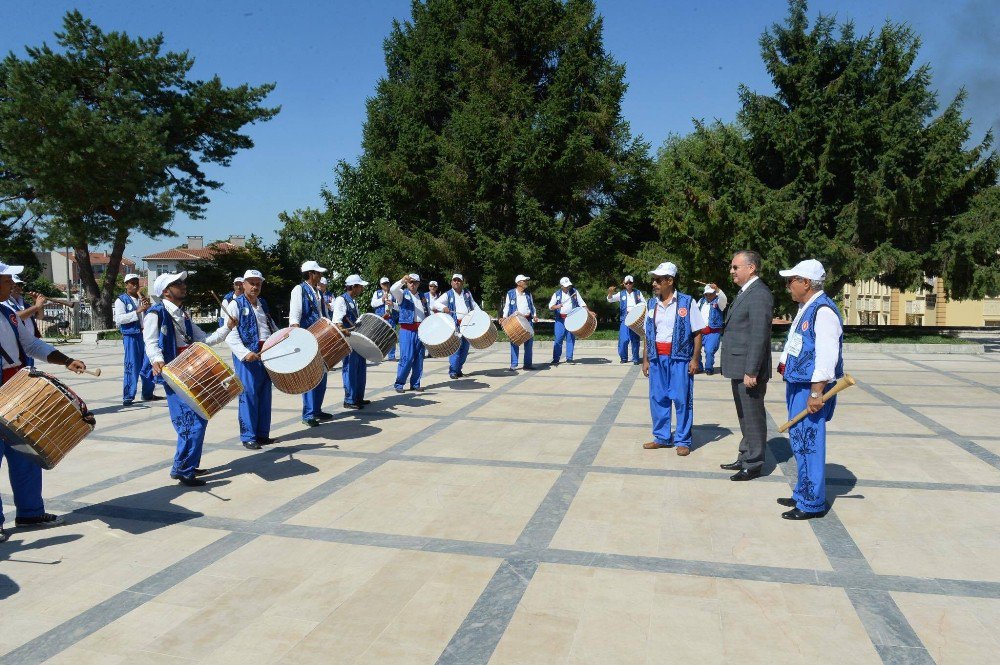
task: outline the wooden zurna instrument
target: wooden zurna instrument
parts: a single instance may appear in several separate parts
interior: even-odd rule
[[[854,386],[856,382],[851,375],[845,374],[833,387],[822,395],[822,401],[825,403],[839,393],[849,387]],[[803,409],[800,413],[780,426],[777,430],[781,433],[787,432],[790,428],[803,419],[809,414],[808,409]]]

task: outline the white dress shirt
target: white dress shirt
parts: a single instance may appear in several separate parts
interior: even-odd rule
[[[728,304],[728,299],[724,292],[720,288],[717,291],[717,298],[711,302],[706,301],[705,303],[700,306],[700,312],[704,321],[708,322],[710,319],[710,311],[713,304],[717,303],[719,310],[724,312]]]
[[[655,319],[655,342],[672,342],[673,331],[677,313],[677,300],[676,291],[666,303],[657,299],[657,306],[648,312],[648,316]],[[695,306],[687,313],[692,333],[699,332],[706,326],[700,312]],[[695,304],[692,298],[692,305]]]
[[[156,315],[144,316],[143,327],[143,336],[147,356],[151,363],[163,362],[164,358],[159,345],[159,338],[160,332]],[[164,320],[164,325],[174,324],[175,328],[175,351],[188,345],[184,338],[186,331],[184,320],[189,317],[186,311],[169,301],[163,300],[162,302],[170,320]],[[211,335],[207,335],[200,327],[192,322],[193,342],[201,342],[211,346],[217,345],[224,340],[230,329],[223,325]]]
[[[411,293],[407,290],[410,295],[414,304],[414,323],[419,323],[430,314],[425,309],[423,305],[423,300],[418,293]],[[397,302],[402,302],[404,298],[403,285],[402,279],[390,286],[390,292]]]
[[[139,313],[136,309],[130,312],[126,312],[125,304],[118,298],[116,298],[113,307],[113,319],[116,326],[121,326],[139,320]],[[134,307],[138,309],[139,303],[137,297],[127,296],[132,300]]]
[[[569,292],[561,289],[553,293],[548,306],[550,310],[556,305],[556,299],[560,292],[562,292],[561,305],[560,309],[554,311],[558,314],[565,316],[565,314],[572,310],[572,294]],[[578,290],[576,294],[579,307],[586,307],[586,304]]]
[[[826,381],[832,381],[836,379],[835,372],[840,350],[839,340],[843,330],[841,321],[835,312],[829,307],[821,307],[817,313],[815,323],[815,363],[811,382],[816,383]],[[780,363],[786,363],[788,354],[788,344],[796,330],[802,315],[808,306],[824,292],[820,291],[815,294],[804,304],[800,305],[789,331],[780,359]]]
[[[760,278],[754,274],[741,288],[739,293],[745,292],[749,286]]]
[[[383,296],[378,296],[379,289],[373,294],[370,305],[373,309],[384,305],[384,295],[387,291],[383,290]],[[398,311],[399,309],[398,302],[391,302],[391,306],[389,308],[390,312],[393,310]],[[391,294],[391,286],[388,292]]]
[[[303,284],[300,283],[293,288],[290,296],[289,317],[289,325],[300,325],[302,314],[302,294]],[[322,312],[323,306],[322,298],[320,293],[310,285],[306,284],[305,287],[311,290],[318,311]]]
[[[463,288],[463,293],[455,292],[455,309],[453,313],[456,315],[459,322],[470,312],[465,301]],[[443,312],[448,306],[448,300],[449,290],[431,302],[431,307],[434,312]],[[473,305],[473,310],[480,309],[473,297],[472,301]]]
[[[527,292],[518,293],[515,289],[516,307],[515,311],[521,314],[530,320],[531,316],[530,310],[528,304]],[[505,296],[503,307],[501,313],[501,317],[506,317],[510,305],[511,299],[509,296]]]
[[[271,334],[277,330],[277,326],[273,325],[258,299],[257,305],[251,305],[257,322],[259,341],[264,342]],[[225,338],[234,355],[242,361],[252,351],[244,345],[237,328],[232,328]],[[235,320],[239,321],[239,305],[235,300],[228,304],[229,315]]]
[[[611,295],[607,296],[607,302],[611,303],[620,302],[623,297],[627,300],[626,311],[632,307],[639,303],[644,302],[644,297],[636,290],[635,289],[630,293],[626,290],[618,291]]]
[[[21,363],[18,342],[27,356],[44,361],[54,351],[54,347],[34,335],[32,330],[23,323],[14,313],[17,332],[15,336],[15,328],[6,322],[0,321],[0,344],[5,354],[12,360],[8,362],[6,358],[0,357],[0,366],[4,369],[19,367]]]
[[[333,304],[331,316],[333,323],[347,327],[344,319],[348,310],[346,300],[343,295],[341,295],[336,297]]]

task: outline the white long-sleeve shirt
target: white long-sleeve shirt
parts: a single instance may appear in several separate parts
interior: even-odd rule
[[[516,300],[515,307],[516,307],[515,312],[521,314],[527,318],[531,319],[531,314],[529,309],[527,292],[519,293],[515,291],[515,296]],[[501,311],[501,318],[507,317],[511,301],[510,296],[505,296],[504,299]]]
[[[251,306],[257,322],[259,341],[264,342],[272,333],[277,331],[278,327],[273,323],[265,312],[259,299],[257,304]],[[228,332],[225,338],[234,355],[242,361],[251,351],[244,344],[236,327]],[[235,300],[228,305],[229,315],[235,320],[239,321],[239,305]]]
[[[673,331],[677,314],[677,296],[675,291],[667,302],[657,300],[656,308],[649,311],[648,316],[653,317],[655,311],[655,342],[672,342]],[[705,323],[698,308],[693,308],[688,312],[689,324],[693,333],[700,332],[705,327]]]
[[[455,312],[459,322],[470,312],[464,298],[464,289],[462,293],[455,292]],[[431,306],[434,312],[443,312],[448,306],[448,297],[450,291],[441,295],[432,302]],[[480,309],[473,297],[472,301],[473,305],[473,310]]]
[[[144,316],[143,325],[143,337],[147,356],[152,363],[165,361],[159,343],[159,337],[160,333],[157,315]],[[188,314],[182,308],[167,300],[162,300],[163,305],[170,319],[162,321],[164,325],[174,325],[176,350],[190,344],[185,340],[186,328],[184,320],[189,318]],[[211,346],[216,345],[223,341],[229,332],[229,328],[222,326],[211,335],[207,335],[200,327],[192,323],[192,332],[193,336],[191,342],[201,342]]]
[[[414,323],[419,323],[430,314],[424,309],[423,300],[418,293],[410,293],[414,304]],[[390,292],[397,302],[402,302],[404,298],[403,285],[402,279],[390,286]]]
[[[714,303],[717,303],[719,310],[724,312],[728,304],[728,300],[726,294],[721,289],[717,289],[717,296],[716,300],[709,302],[707,301],[700,306],[700,312],[703,318],[707,323],[710,319],[710,311]]]
[[[12,326],[0,320],[0,347],[12,362],[8,362],[6,357],[0,358],[0,366],[4,369],[12,368],[21,366],[18,342],[27,356],[40,360],[45,360],[55,349],[50,345],[34,335],[32,329],[21,322],[15,313],[16,325]]]
[[[302,314],[302,294],[303,284],[300,283],[293,288],[290,296],[289,317],[289,325],[300,325]],[[323,307],[321,294],[309,284],[304,287],[309,288],[312,292],[314,301],[316,304],[317,310],[322,311]]]
[[[374,293],[370,304],[373,309],[384,305],[383,296],[378,295],[381,289],[377,289]],[[394,310],[397,311],[399,310],[398,300],[391,302],[390,311]],[[390,286],[389,292],[391,295],[392,291]]]
[[[139,320],[139,312],[135,309],[130,312],[126,312],[125,304],[118,298],[116,298],[113,307],[113,319],[116,326],[121,326]],[[139,304],[138,298],[129,296],[133,303],[134,308],[138,308]]]
[[[573,309],[572,304],[572,294],[568,291],[563,291],[561,289],[553,293],[548,306],[550,310],[554,308],[556,304],[556,299],[560,292],[562,292],[561,305],[558,310],[554,310],[558,314],[564,315]],[[586,304],[578,290],[576,294],[579,307],[586,307]]]
[[[626,290],[618,291],[611,295],[607,296],[607,302],[612,303],[620,302],[623,297],[626,298],[626,310],[627,310],[639,303],[644,302],[645,298],[636,290],[629,292]]]
[[[836,380],[836,365],[839,357],[840,347],[839,341],[843,330],[841,321],[835,312],[829,307],[821,307],[817,313],[815,324],[815,363],[811,383]],[[796,330],[802,315],[810,304],[824,292],[820,291],[815,294],[804,304],[800,304],[795,318],[789,329],[789,335],[785,343],[780,360],[781,364],[787,362],[789,342]]]

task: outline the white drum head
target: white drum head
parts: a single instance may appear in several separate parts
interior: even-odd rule
[[[315,336],[305,328],[286,328],[275,333],[267,340],[261,353],[261,357],[267,369],[280,374],[288,374],[296,372],[308,366],[319,353],[318,343]]]
[[[465,315],[460,324],[461,335],[469,339],[477,339],[487,332],[492,325],[491,317],[485,311],[477,309]]]
[[[625,325],[630,327],[644,316],[647,308],[646,303],[642,302],[635,305],[629,308],[625,318]]]
[[[571,310],[566,316],[564,323],[566,329],[571,332],[575,332],[581,329],[587,322],[589,317],[587,309],[582,307],[578,307]]]
[[[418,328],[418,336],[421,342],[427,345],[438,345],[447,342],[449,338],[456,335],[456,331],[454,321],[450,314],[441,313],[437,313],[423,320]]]
[[[352,350],[362,356],[366,361],[377,364],[384,360],[384,356],[380,348],[372,341],[360,333],[352,332],[347,338]]]

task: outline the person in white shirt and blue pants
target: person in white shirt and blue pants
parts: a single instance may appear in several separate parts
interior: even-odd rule
[[[507,317],[519,313],[533,323],[537,323],[538,319],[531,294],[527,290],[531,278],[520,273],[515,279],[515,288],[509,290],[501,308],[501,323]],[[533,338],[529,338],[524,344],[525,351],[523,369],[528,370],[533,370],[532,360]],[[519,360],[519,347],[511,342],[511,371],[516,370]]]

